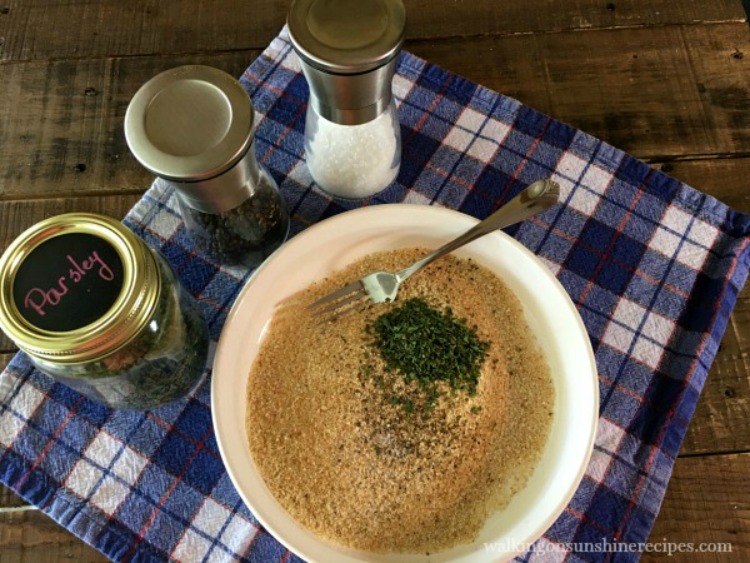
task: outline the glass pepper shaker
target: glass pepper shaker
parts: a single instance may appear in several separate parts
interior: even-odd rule
[[[334,196],[352,199],[369,197],[381,191],[394,181],[399,171],[401,159],[401,137],[397,110],[392,95],[392,82],[405,32],[405,10],[401,0],[293,0],[287,20],[290,37],[310,89],[305,128],[305,152],[307,165],[313,179],[322,190]]]
[[[192,296],[183,288],[164,258],[118,221],[100,214],[72,213],[52,217],[34,225],[17,237],[0,257],[0,326],[39,370],[96,401],[115,408],[149,409],[186,396],[200,383],[208,357],[209,336],[207,327]]]
[[[181,214],[188,232],[198,247],[218,263],[251,268],[257,266],[286,240],[289,229],[289,216],[274,179],[256,157],[253,131],[254,109],[246,92],[233,77],[215,68],[198,65],[187,65],[166,71],[152,78],[139,89],[129,104],[125,119],[125,134],[130,151],[145,168],[176,189]]]

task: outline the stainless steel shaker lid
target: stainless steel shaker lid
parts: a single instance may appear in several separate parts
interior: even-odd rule
[[[236,79],[219,69],[198,65],[188,65],[167,70],[149,80],[138,90],[128,106],[125,118],[125,134],[129,148],[139,162],[154,174],[163,178],[185,182],[204,180],[218,175],[232,166],[245,154],[252,142],[254,111],[248,95]]]
[[[356,74],[365,72],[384,65],[398,53],[403,42],[406,17],[402,0],[293,0],[287,21],[292,42],[298,54],[309,64],[325,72],[337,74]]]

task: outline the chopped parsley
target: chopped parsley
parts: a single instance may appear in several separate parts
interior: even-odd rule
[[[440,388],[443,383],[453,395],[461,391],[470,396],[475,396],[481,368],[490,344],[479,339],[476,329],[468,326],[466,320],[455,316],[448,306],[443,312],[419,298],[407,299],[403,304],[380,316],[367,327],[375,346],[384,361],[386,374],[398,374],[407,384],[416,382],[421,393],[424,406],[428,412],[443,393]],[[391,396],[389,403],[402,406],[407,413],[414,412],[415,402],[411,397]],[[376,384],[382,388],[382,377],[376,376]]]

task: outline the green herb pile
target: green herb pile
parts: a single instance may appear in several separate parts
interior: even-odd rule
[[[374,337],[374,344],[384,361],[387,374],[398,374],[408,384],[416,383],[421,396],[418,403],[431,411],[446,385],[453,395],[460,391],[470,396],[475,396],[481,368],[490,344],[479,339],[475,327],[469,327],[465,319],[457,318],[450,308],[440,311],[419,298],[412,298],[378,318],[368,326],[368,332]],[[405,393],[394,392],[397,387],[387,384],[390,404],[401,404],[408,413],[414,410],[414,398]],[[376,385],[384,389],[387,383],[382,376],[375,376]]]

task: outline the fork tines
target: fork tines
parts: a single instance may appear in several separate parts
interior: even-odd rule
[[[359,279],[339,289],[308,305],[307,308],[313,318],[321,317],[327,315],[323,320],[325,322],[336,319],[340,317],[356,310],[360,301],[368,296],[363,285]]]

